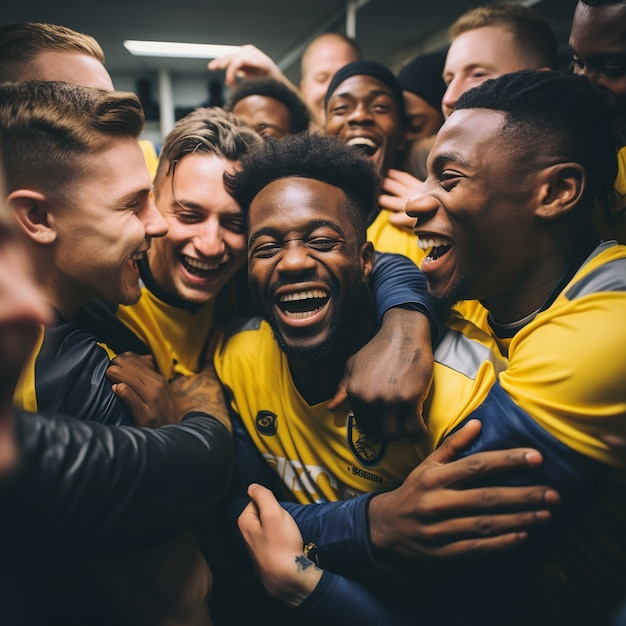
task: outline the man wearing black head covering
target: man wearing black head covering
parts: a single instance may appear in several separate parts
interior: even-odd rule
[[[405,140],[406,118],[404,98],[398,78],[385,66],[373,61],[356,61],[345,66],[336,73],[331,82],[325,98],[326,120],[325,134],[336,136],[345,143],[362,151],[365,156],[374,162],[380,175],[385,176],[396,160]],[[393,213],[387,210],[380,210],[368,227],[368,239],[378,251],[402,254],[419,264],[423,256],[410,229],[396,226],[389,221]]]

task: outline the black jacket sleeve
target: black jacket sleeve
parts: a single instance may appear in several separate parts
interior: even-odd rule
[[[151,545],[185,530],[225,493],[231,477],[233,454],[232,441],[226,427],[203,413],[189,413],[180,424],[164,426],[155,430],[82,422],[71,418],[20,413],[16,417],[16,437],[21,459],[16,470],[0,482],[0,501],[3,513],[0,522],[2,542],[19,551],[56,552],[77,551],[90,555]]]

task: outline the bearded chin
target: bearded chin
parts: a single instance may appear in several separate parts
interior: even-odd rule
[[[431,296],[435,314],[441,319],[445,318],[452,307],[457,303],[468,298],[473,284],[473,279],[468,275],[463,275],[452,288],[445,293],[437,297]]]

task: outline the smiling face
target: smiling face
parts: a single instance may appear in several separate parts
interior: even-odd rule
[[[579,2],[575,10],[569,42],[573,55],[573,68],[575,73],[583,75],[604,91],[616,127],[619,131],[626,129],[626,2],[595,7],[591,7]]]
[[[378,172],[382,175],[391,167],[404,140],[404,130],[398,105],[390,89],[381,81],[369,75],[354,75],[339,84],[329,99],[327,106],[326,135],[337,135],[344,142],[359,149],[376,164]]]
[[[53,251],[56,285],[48,285],[58,308],[68,319],[82,304],[91,299],[104,299],[114,303],[129,304],[136,302],[140,295],[138,268],[136,262],[150,247],[152,237],[162,237],[168,228],[150,197],[151,182],[142,151],[136,139],[128,138],[111,138],[107,148],[87,157],[85,172],[71,195],[71,204],[52,211],[49,218],[56,234]]]
[[[464,109],[454,113],[440,130],[428,160],[428,178],[407,204],[407,215],[418,219],[414,231],[419,237],[419,246],[428,251],[421,268],[427,278],[429,292],[446,307],[465,298],[479,299],[491,310],[499,308],[504,301],[508,311],[521,305],[519,295],[529,286],[543,285],[540,234],[534,212],[538,194],[537,170],[532,171],[521,155],[515,156],[502,133],[504,113],[483,109]]]
[[[446,119],[450,116],[460,96],[467,90],[480,84],[486,80],[523,69],[533,69],[519,50],[512,32],[498,26],[486,26],[464,32],[454,39],[447,53],[443,76],[447,88],[442,100],[442,111]]]
[[[368,295],[367,281],[372,265],[372,249],[369,243],[359,244],[350,216],[347,198],[342,190],[324,182],[303,178],[283,178],[270,183],[252,201],[249,212],[249,274],[252,291],[261,304],[281,349],[289,355],[307,359],[324,357],[346,345],[350,327]]]
[[[245,262],[246,246],[245,218],[239,206],[227,192],[224,186],[223,177],[225,170],[232,171],[235,164],[214,154],[197,152],[183,157],[176,165],[173,172],[160,178],[155,192],[157,206],[165,218],[169,228],[167,236],[155,243],[148,255],[150,269],[157,284],[169,294],[194,303],[205,303],[215,298],[223,286]]]
[[[271,97],[255,94],[243,98],[236,103],[232,110],[233,114],[244,124],[255,131],[260,135],[264,137],[276,137],[281,138],[290,133],[290,113],[286,106],[281,102]]]

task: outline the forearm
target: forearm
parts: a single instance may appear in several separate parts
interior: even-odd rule
[[[212,418],[199,415],[189,416],[179,425],[165,426],[156,430],[104,426],[61,417],[47,418],[39,415],[19,414],[16,424],[16,434],[21,460],[18,470],[1,485],[0,498],[4,504],[4,524],[27,534],[34,549],[57,550],[71,549],[92,553],[149,545],[175,534],[188,527],[224,494],[229,481],[232,465],[232,443],[227,430]]]

